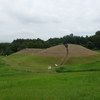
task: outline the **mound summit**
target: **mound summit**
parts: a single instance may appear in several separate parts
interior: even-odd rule
[[[45,49],[24,49],[18,52],[19,53],[35,53],[37,55],[42,56],[57,57],[66,57],[67,51],[67,48],[63,45],[60,45],[52,47]],[[74,44],[68,44],[68,56],[67,57],[82,57],[89,56],[93,55],[100,54],[100,53],[90,50],[82,46]]]

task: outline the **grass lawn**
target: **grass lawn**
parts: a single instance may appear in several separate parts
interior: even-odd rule
[[[1,59],[3,57],[0,57],[0,96],[0,100],[100,100],[100,72],[94,72],[96,71],[90,72],[79,72],[67,73],[53,74],[49,74],[33,73],[21,71],[15,70],[7,67],[3,61]],[[97,67],[96,63],[93,64]]]

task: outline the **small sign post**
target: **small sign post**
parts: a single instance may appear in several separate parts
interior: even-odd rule
[[[51,66],[48,66],[48,71],[51,70]]]

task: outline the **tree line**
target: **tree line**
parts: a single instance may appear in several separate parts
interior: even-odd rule
[[[14,42],[8,43],[0,43],[0,55],[9,55],[16,52],[26,48],[40,48],[44,49],[42,48],[47,48],[61,44],[65,44],[67,43],[72,44],[76,44],[81,45],[87,48],[92,49],[99,49],[100,51],[100,31],[98,31],[94,34],[96,35],[90,36],[85,36],[87,37],[79,36],[74,36],[72,33],[69,35],[64,36],[60,38],[51,38],[46,41],[43,40],[38,38],[36,39],[17,39],[12,41]]]

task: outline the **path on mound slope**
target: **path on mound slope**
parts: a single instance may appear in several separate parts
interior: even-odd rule
[[[68,44],[68,50],[64,45],[60,45],[49,48],[42,51],[36,54],[37,55],[43,56],[58,57],[64,57],[60,65],[63,65],[67,58],[68,57],[81,57],[90,56],[98,54],[100,54],[100,53],[90,50],[82,46],[73,44]]]

